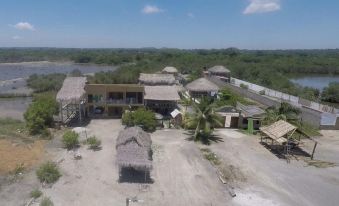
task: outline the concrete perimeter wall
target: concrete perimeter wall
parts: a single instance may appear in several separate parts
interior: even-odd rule
[[[268,107],[273,106],[279,107],[281,103],[281,101],[277,99],[274,99],[265,95],[261,95],[257,93],[250,91],[252,90],[242,88],[235,85],[226,83],[215,77],[208,77],[208,79],[220,87],[226,87],[239,94],[245,97],[249,98],[262,104]],[[314,127],[321,128],[321,112],[310,108],[304,107],[302,107],[298,104],[291,104],[294,106],[300,109],[301,113],[300,115],[302,119],[302,121],[307,123],[313,125]],[[330,126],[332,125],[326,127],[326,129],[334,129],[334,126]],[[285,102],[289,103],[291,102],[287,101]]]

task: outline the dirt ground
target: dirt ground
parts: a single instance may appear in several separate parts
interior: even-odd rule
[[[27,169],[38,164],[44,155],[44,141],[36,141],[30,144],[19,144],[9,140],[5,139],[0,139],[0,174],[7,174],[14,171],[16,167],[22,164],[23,167]]]
[[[339,198],[339,167],[318,168],[313,166],[309,166],[308,163],[300,159],[292,159],[289,164],[285,159],[280,159],[260,144],[258,136],[250,136],[234,130],[220,130],[215,133],[224,141],[211,145],[211,149],[226,162],[232,163],[242,171],[247,178],[246,183],[242,184],[236,189],[237,197],[232,200],[232,202],[241,205],[302,205],[313,206],[324,205],[328,206],[337,205]],[[339,163],[339,131],[324,131],[324,133],[336,134],[332,136],[327,135],[317,139],[318,145],[315,155],[315,161],[327,161]],[[311,145],[307,145],[305,151],[312,151]]]
[[[22,180],[15,183],[0,185],[0,205],[24,205],[29,199],[29,192],[37,187],[41,189],[45,196],[49,196],[56,206],[86,206],[107,205],[124,206],[127,197],[136,197],[142,202],[129,204],[132,205],[186,205],[209,206],[214,205],[255,206],[264,205],[271,206],[300,205],[335,205],[339,200],[339,171],[338,167],[319,168],[311,166],[301,160],[293,160],[289,163],[277,157],[260,144],[258,136],[250,136],[234,130],[219,130],[215,133],[221,141],[207,146],[221,159],[223,166],[237,173],[235,177],[241,177],[231,182],[237,196],[233,198],[229,195],[226,187],[219,180],[215,168],[203,157],[199,148],[207,147],[187,140],[187,136],[183,130],[167,129],[157,131],[151,134],[153,145],[153,169],[151,173],[152,184],[144,185],[133,183],[118,183],[118,171],[115,161],[115,141],[119,131],[123,129],[119,120],[92,120],[87,127],[89,131],[87,135],[94,135],[102,141],[102,149],[98,151],[89,150],[84,144],[77,150],[83,157],[79,160],[74,160],[74,151],[68,151],[62,148],[60,137],[54,139],[47,145],[48,157],[57,162],[63,175],[53,186],[42,188],[36,178],[34,170],[25,174]],[[337,133],[318,140],[319,144],[316,153],[316,159],[339,163],[339,146]],[[38,205],[38,201],[31,205]]]

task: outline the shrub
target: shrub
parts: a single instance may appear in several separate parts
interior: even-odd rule
[[[24,172],[25,168],[23,163],[19,163],[21,164],[17,164],[13,172],[15,174],[13,175],[18,175]]]
[[[30,192],[30,196],[35,199],[39,198],[42,194],[42,193],[39,189],[35,189]]]
[[[50,198],[48,197],[44,197],[40,203],[39,206],[54,206],[54,205]]]
[[[87,139],[87,144],[88,144],[90,149],[94,150],[99,148],[101,144],[101,141],[94,136],[90,137]]]
[[[260,91],[259,92],[260,95],[265,95],[265,90],[262,90]]]
[[[242,83],[241,82],[240,87],[244,89],[248,89],[248,85]]]
[[[44,132],[45,132],[47,126],[52,126],[53,122],[53,115],[57,114],[58,112],[58,105],[53,95],[45,94],[44,95],[40,95],[35,97],[33,102],[28,108],[24,115],[24,117],[26,121],[26,125],[28,129],[31,134],[40,134]]]
[[[79,144],[79,140],[78,139],[79,135],[76,132],[72,131],[66,131],[63,136],[63,137],[62,141],[65,147],[65,148],[70,149],[72,149],[73,148]]]
[[[55,73],[55,74],[40,75],[34,74],[29,77],[27,81],[27,85],[35,91],[33,92],[39,92],[54,91],[58,91],[61,87],[66,75],[64,74]]]
[[[38,178],[41,181],[39,182],[53,183],[57,181],[61,176],[61,175],[58,168],[56,164],[52,162],[48,162],[40,166],[36,173]]]
[[[127,126],[139,126],[143,128],[143,130],[148,131],[154,131],[157,123],[155,119],[155,113],[149,110],[147,110],[143,108],[140,108],[135,111],[131,112],[127,111],[125,112],[122,118],[122,123],[126,125]]]

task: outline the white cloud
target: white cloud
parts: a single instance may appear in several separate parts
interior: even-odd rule
[[[188,14],[187,12],[187,16],[190,18],[195,18],[195,15],[193,13],[189,12]]]
[[[280,0],[250,0],[250,4],[247,6],[243,12],[243,14],[248,14],[263,13],[277,11],[281,9],[280,2]]]
[[[142,13],[147,14],[151,14],[160,13],[164,11],[164,10],[161,9],[156,6],[151,5],[147,5],[142,9]]]
[[[29,30],[34,31],[35,29],[33,25],[27,22],[20,22],[12,26],[15,28],[19,30]]]
[[[21,37],[16,35],[11,38],[14,40],[18,40],[23,38]]]

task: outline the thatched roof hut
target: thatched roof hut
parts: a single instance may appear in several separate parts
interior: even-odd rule
[[[180,95],[179,97],[178,91],[176,86],[145,86],[145,94],[144,99],[147,100],[169,101],[179,101],[180,99]]]
[[[176,83],[176,82],[175,78],[173,74],[164,74],[158,73],[154,74],[140,73],[139,79],[139,83],[146,85],[172,85]]]
[[[173,74],[177,74],[178,72],[178,71],[175,67],[169,66],[165,67],[162,71],[162,73]]]
[[[62,87],[57,94],[56,99],[59,102],[75,102],[79,103],[85,95],[85,88],[84,90],[87,80],[87,78],[85,77],[67,77],[64,81]]]
[[[186,88],[191,92],[217,92],[219,89],[219,87],[210,81],[205,78],[200,78],[198,79],[193,81],[186,85]]]
[[[208,71],[212,73],[213,75],[213,73],[218,74],[225,74],[230,73],[230,70],[225,67],[221,65],[216,65],[218,66],[214,66],[208,69]]]
[[[142,130],[140,127],[130,127],[120,132],[117,139],[116,144],[117,155],[116,157],[119,168],[132,168],[136,170],[149,170],[152,168],[151,145],[152,143],[150,135]]]

